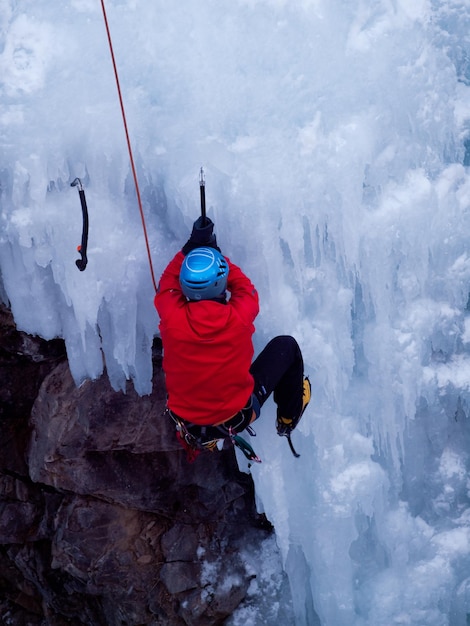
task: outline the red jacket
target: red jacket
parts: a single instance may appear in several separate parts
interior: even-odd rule
[[[249,370],[253,356],[252,336],[255,329],[253,323],[259,311],[258,295],[256,289],[239,267],[227,260],[229,267],[227,289],[230,293],[230,300],[225,304],[210,300],[188,301],[182,292],[179,281],[179,275],[184,256],[182,252],[178,252],[163,272],[154,302],[160,317],[160,330],[163,346],[163,368],[165,373],[169,408],[179,416],[195,424],[208,425],[225,421],[244,407],[253,390],[254,382]]]

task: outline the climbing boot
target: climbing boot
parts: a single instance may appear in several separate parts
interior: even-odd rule
[[[303,383],[302,406],[301,411],[299,416],[295,418],[288,418],[282,417],[278,411],[276,427],[277,427],[277,432],[279,436],[285,436],[289,437],[291,432],[296,428],[311,398],[311,384],[308,377],[304,377]]]

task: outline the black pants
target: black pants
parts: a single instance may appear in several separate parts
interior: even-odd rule
[[[302,407],[304,365],[300,348],[296,341],[293,337],[284,335],[273,338],[254,361],[250,369],[255,381],[254,393],[262,407],[272,392],[273,398],[278,407],[278,414],[286,418],[295,418],[299,417]]]

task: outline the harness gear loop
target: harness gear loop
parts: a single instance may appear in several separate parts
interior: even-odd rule
[[[155,277],[147,231],[140,193],[136,170],[132,150],[128,129],[121,89],[114,53],[110,31],[105,7],[104,0],[101,0],[102,11],[109,45],[119,99],[123,122],[127,144],[138,204],[144,235],[147,252],[150,271],[155,293],[157,292],[157,283]]]
[[[71,185],[72,187],[77,186],[81,203],[83,223],[82,231],[81,244],[77,247],[77,251],[81,254],[81,259],[76,260],[76,265],[80,271],[84,271],[87,265],[87,252],[88,234],[89,222],[87,206],[85,194],[80,178],[75,178]]]
[[[248,460],[261,463],[261,460],[254,451],[250,444],[235,431],[231,425],[228,429],[223,423],[217,426],[212,427],[208,426],[207,428],[217,429],[221,433],[220,437],[212,437],[206,440],[203,437],[206,427],[201,426],[201,436],[197,437],[189,431],[187,426],[184,420],[175,414],[167,407],[165,412],[169,414],[175,424],[177,433],[177,438],[186,450],[190,463],[198,456],[194,452],[207,451],[216,451],[218,442],[227,439],[234,445],[241,450]],[[250,427],[250,431],[255,433]]]
[[[195,450],[205,450],[214,451],[217,445],[218,439],[213,438],[203,442],[203,440],[190,433],[186,425],[182,419],[171,411],[168,407],[165,412],[169,414],[175,424],[177,432],[181,440],[185,442],[189,447]]]

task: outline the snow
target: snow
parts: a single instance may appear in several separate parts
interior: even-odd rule
[[[199,211],[199,167],[205,166],[207,204],[222,250],[246,271],[260,291],[261,308],[255,339],[257,352],[275,334],[292,333],[301,344],[313,390],[313,401],[293,438],[301,457],[295,460],[274,430],[274,404],[266,404],[252,444],[264,463],[252,468],[259,506],[273,522],[283,567],[289,579],[296,624],[333,626],[466,625],[470,612],[469,347],[470,112],[470,5],[463,0],[376,1],[288,0],[178,1],[106,0],[157,279],[170,257],[184,242]],[[75,382],[101,375],[104,363],[116,390],[132,379],[139,394],[149,393],[151,377],[150,348],[159,323],[152,304],[153,290],[100,3],[93,1],[0,0],[0,296],[10,303],[19,329],[48,338],[64,336]],[[69,186],[76,176],[83,180],[90,215],[89,266],[82,273],[74,266],[82,232],[78,191]],[[239,624],[269,623],[268,607],[251,599],[240,611]],[[269,572],[277,567],[266,557]]]

